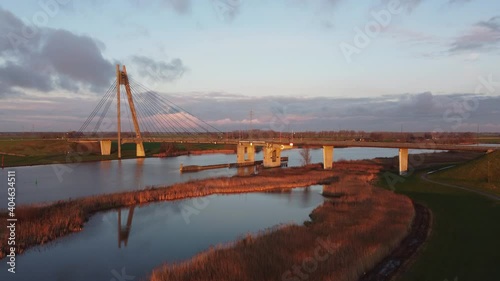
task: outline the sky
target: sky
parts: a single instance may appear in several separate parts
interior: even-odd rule
[[[500,1],[482,0],[277,0],[273,1],[257,0],[126,0],[120,1],[29,0],[25,1],[3,1],[0,5],[0,131],[77,131],[115,79],[115,64],[125,65],[131,77],[178,104],[201,119],[221,130],[271,129],[277,131],[333,130],[396,131],[477,131],[500,132]]]

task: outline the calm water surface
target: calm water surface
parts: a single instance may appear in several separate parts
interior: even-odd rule
[[[150,273],[153,268],[163,263],[185,260],[213,245],[232,241],[248,233],[253,233],[285,223],[302,223],[316,206],[322,203],[321,186],[296,189],[286,193],[255,193],[236,195],[216,195],[195,199],[162,202],[96,214],[86,223],[82,231],[57,240],[46,245],[33,248],[17,258],[16,275],[8,273],[5,259],[0,264],[0,280],[107,280],[120,281],[122,271],[138,280]],[[235,162],[236,155],[213,154],[209,155],[138,159],[115,161],[8,168],[0,171],[0,190],[6,190],[6,175],[9,170],[16,170],[17,204],[39,203],[121,191],[143,189],[148,186],[168,185],[189,180],[220,176],[231,176],[249,170],[227,169],[208,170],[196,173],[179,174],[179,165],[203,165]],[[354,160],[397,156],[398,149],[370,148],[344,148],[335,150],[334,159]],[[300,150],[294,149],[281,153],[289,158],[289,166],[297,166],[301,164]],[[322,162],[322,149],[311,150],[312,162]],[[7,206],[6,191],[0,195],[2,203],[0,207]],[[256,153],[256,160],[262,159],[262,153]],[[416,150],[409,153],[430,151]]]
[[[165,158],[130,159],[118,161],[108,161],[84,163],[34,166],[0,169],[0,185],[3,191],[6,187],[6,175],[8,170],[16,170],[17,194],[17,205],[46,202],[116,192],[143,189],[148,186],[169,185],[190,180],[221,176],[232,176],[238,173],[237,169],[224,169],[208,170],[195,173],[179,173],[179,165],[204,165],[236,162],[236,155],[212,154],[214,155],[185,156]],[[370,159],[377,157],[393,157],[398,155],[398,149],[374,148],[341,148],[334,151],[335,162],[341,159],[349,160]],[[301,166],[301,158],[298,149],[283,151],[282,156],[289,156],[289,166]],[[322,149],[313,149],[311,153],[313,163],[322,162]],[[0,194],[0,210],[7,204],[6,194]],[[418,153],[429,152],[428,150],[410,150],[410,153]],[[256,160],[262,159],[262,153],[256,153]]]
[[[165,262],[173,262],[187,259],[199,252],[207,249],[212,245],[232,241],[248,233],[252,233],[284,223],[303,223],[314,208],[324,201],[321,193],[322,186],[313,186],[306,188],[295,189],[285,193],[254,193],[235,195],[212,195],[204,198],[163,202],[100,213],[92,217],[81,232],[59,239],[45,246],[36,247],[19,256],[16,263],[17,274],[7,273],[7,265],[3,259],[0,265],[0,280],[63,280],[68,281],[111,280],[119,281],[114,274],[120,274],[123,268],[128,275],[136,276],[138,280],[150,273],[153,268]],[[118,219],[120,213],[121,224]]]

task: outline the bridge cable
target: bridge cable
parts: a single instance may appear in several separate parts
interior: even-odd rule
[[[152,102],[147,94],[148,93],[143,93],[144,99],[146,106],[152,110],[155,117],[156,116],[157,116],[162,125],[163,129],[160,129],[161,132],[171,132],[177,135],[181,136],[186,133],[186,129],[182,127],[180,123],[173,119],[168,117],[167,115]]]
[[[178,118],[175,114],[178,112],[173,113],[173,114],[167,111],[166,115],[171,115],[169,116],[165,116],[165,115],[162,111],[162,109],[157,102],[154,101],[149,93],[144,93],[147,98],[147,102],[148,102],[155,112],[157,112],[159,116],[163,116],[166,120],[170,120],[172,122],[168,122],[170,123],[172,128],[177,128],[172,123],[176,124],[178,129],[182,129],[182,132],[178,131],[179,133],[183,134],[187,134],[189,135],[193,133],[189,131],[189,128],[182,124],[182,120],[178,120]]]
[[[140,98],[140,104],[147,116],[146,116],[144,121],[147,122],[149,119],[149,121],[155,129],[151,131],[154,133],[161,134],[162,130],[157,123],[163,121],[161,120],[156,120],[159,122],[155,122],[155,120],[150,120],[155,118],[156,113],[147,102],[147,101],[146,97],[137,91],[135,89],[132,85],[131,87],[135,93],[135,97],[136,96]]]
[[[116,88],[116,80],[115,80],[108,89],[105,94],[101,99],[98,104],[82,125],[78,131],[79,133],[83,133],[87,128],[88,126],[92,121],[95,116],[100,110],[103,104],[108,100],[110,96]]]
[[[130,86],[131,90],[135,99],[135,103],[137,107],[137,112],[138,118],[139,118],[142,125],[151,133],[155,133],[160,131],[160,128],[155,124],[157,123],[153,122],[149,121],[149,120],[152,115],[152,113],[150,109],[145,106],[144,102],[144,98],[142,95],[138,94],[135,90],[131,84]]]
[[[176,123],[180,127],[184,130],[184,132],[191,136],[195,133],[201,134],[211,132],[205,128],[201,125],[195,122],[192,117],[181,111],[177,108],[171,105],[165,103],[158,94],[147,90],[149,89],[143,89],[149,92],[145,92],[155,105],[158,106],[162,104],[166,107],[170,109],[175,112],[171,117],[172,121]],[[192,123],[187,125],[186,127],[183,123]],[[200,131],[200,127],[204,132]]]
[[[188,111],[181,107],[177,105],[165,97],[164,97],[149,89],[145,86],[137,81],[136,81],[132,79],[132,82],[148,92],[152,93],[156,96],[157,96],[159,101],[160,101],[164,104],[166,103],[171,104],[172,107],[177,108],[186,113],[187,117],[188,117],[194,122],[192,118],[201,122],[207,126],[213,129],[216,132],[221,133],[223,132],[219,130],[213,126],[209,124],[203,120],[197,117]],[[202,128],[208,132],[211,132],[205,128]]]
[[[95,109],[93,113],[89,117],[87,121],[88,121],[84,128],[81,130],[84,131],[88,127],[95,117],[97,113],[99,113],[103,105],[112,97],[114,93],[115,87],[111,88],[113,89],[110,88],[105,95],[101,100],[97,107]],[[115,86],[115,84],[114,84],[111,86]]]
[[[175,133],[179,133],[166,117],[159,111],[155,108],[144,93],[140,93],[136,90],[134,86],[130,86],[135,89],[133,90],[138,93],[135,95],[141,97],[141,103],[147,112],[148,116],[153,117],[153,118],[158,115],[157,121],[161,123],[163,125],[167,124],[168,125],[164,127],[168,130],[169,133],[168,127],[172,128],[175,132]],[[157,127],[157,132],[159,133],[163,132],[162,128]],[[156,121],[152,123],[156,124]]]
[[[100,126],[108,111],[110,107],[113,102],[114,98],[116,95],[117,94],[116,91],[112,94],[112,98],[108,99],[108,100],[103,111],[102,111],[99,119],[94,128],[93,133],[94,135],[100,128]]]
[[[173,113],[169,113],[174,122],[175,122],[184,129],[185,132],[189,134],[196,133],[201,134],[206,132],[204,128],[193,122],[190,119],[186,118],[185,114],[177,109],[167,105],[161,100],[153,93],[147,93],[149,94],[151,99],[154,104],[161,104],[167,107],[172,109]],[[202,128],[201,132],[198,128]]]
[[[158,116],[157,120],[162,124],[169,134],[172,130],[175,134],[181,134],[181,130],[180,132],[173,123],[165,116],[161,110],[157,108],[158,105],[153,103],[152,101],[148,99],[148,97],[146,93],[141,93],[136,95],[140,96],[144,107],[145,107],[151,116]],[[158,129],[159,134],[165,130]]]
[[[150,97],[154,105],[159,105],[159,104],[163,105],[167,108],[172,109],[173,113],[171,117],[172,121],[177,124],[187,133],[192,134],[194,130],[197,133],[204,133],[197,129],[201,128],[205,133],[210,131],[193,121],[190,116],[171,105],[165,103],[158,94],[153,92],[149,91],[145,93]],[[182,124],[187,122],[192,124],[190,126],[186,126]],[[185,118],[183,120],[181,116]],[[146,90],[148,89],[143,89]]]

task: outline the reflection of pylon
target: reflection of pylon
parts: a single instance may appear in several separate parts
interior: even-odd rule
[[[125,227],[122,227],[121,222],[121,209],[118,210],[118,245],[120,249],[121,247],[122,241],[124,242],[124,246],[126,247],[128,242],[128,239],[130,234],[133,217],[135,206],[129,207],[129,211],[127,217],[127,223]]]

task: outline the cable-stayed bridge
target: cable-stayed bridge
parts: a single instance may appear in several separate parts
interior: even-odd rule
[[[224,133],[165,97],[149,89],[141,83],[130,78],[127,73],[126,66],[116,65],[116,78],[97,105],[82,125],[74,138],[68,140],[72,142],[100,142],[101,155],[111,155],[111,141],[118,141],[118,158],[121,158],[121,145],[125,143],[136,143],[136,157],[145,157],[144,142],[199,143],[211,143],[232,144],[237,146],[237,163],[241,165],[252,165],[255,161],[255,146],[263,146],[263,163],[265,167],[280,167],[281,150],[293,148],[294,144],[289,142],[283,142],[272,139],[262,139],[254,138],[246,141],[224,138]],[[325,169],[332,169],[334,147],[368,147],[395,148],[399,149],[399,169],[402,174],[408,172],[408,149],[460,150],[485,152],[500,149],[486,146],[466,146],[445,144],[365,142],[345,141],[306,140],[295,142],[295,146],[306,145],[323,147],[323,161]]]

